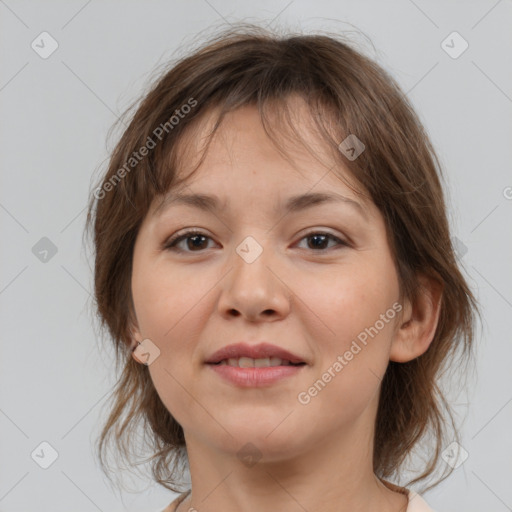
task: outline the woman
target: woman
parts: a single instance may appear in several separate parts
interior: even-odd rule
[[[439,455],[452,438],[446,436],[446,416],[452,417],[438,386],[438,376],[459,350],[470,356],[476,302],[458,267],[451,242],[437,158],[420,121],[395,82],[383,69],[338,37],[319,35],[281,35],[243,24],[220,35],[171,67],[146,95],[119,142],[91,202],[87,223],[94,228],[96,298],[100,317],[111,336],[124,370],[114,393],[115,402],[99,442],[99,458],[111,438],[127,458],[136,424],[142,418],[151,449],[154,479],[175,492],[185,467],[190,470],[191,490],[180,495],[165,511],[343,511],[417,512],[433,510],[408,486],[429,477],[439,468],[451,472]],[[420,475],[403,487],[387,479],[402,480],[407,458],[429,433],[435,439]]]

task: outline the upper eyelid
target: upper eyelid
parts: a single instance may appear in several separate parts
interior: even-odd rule
[[[188,238],[196,235],[205,237],[214,241],[214,238],[200,229],[191,228],[180,233],[179,231],[164,241],[163,248],[175,247],[177,243],[180,243]],[[331,232],[327,229],[323,228],[314,228],[300,235],[298,241],[302,241],[306,237],[318,234],[326,235],[337,241],[339,245],[350,245],[351,243],[345,236],[336,234]],[[196,252],[194,251],[182,251],[185,252]]]

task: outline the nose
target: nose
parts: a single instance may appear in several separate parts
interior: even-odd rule
[[[261,254],[253,261],[244,258],[235,251],[229,263],[231,269],[221,283],[221,292],[218,303],[219,313],[226,318],[241,316],[251,322],[280,320],[286,317],[290,310],[290,300],[292,293],[280,268],[272,254],[270,249],[265,248]]]

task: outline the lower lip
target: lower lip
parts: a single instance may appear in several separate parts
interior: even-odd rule
[[[295,366],[255,367],[244,368],[225,365],[208,364],[216,373],[226,380],[241,387],[258,387],[272,384],[285,378],[298,374],[305,365]]]

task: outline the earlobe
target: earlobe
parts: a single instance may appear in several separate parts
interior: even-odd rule
[[[434,278],[421,275],[419,279],[420,287],[415,301],[406,303],[402,317],[402,323],[398,326],[392,343],[389,357],[392,362],[408,362],[418,357],[427,351],[434,338],[438,323],[441,309],[443,284]]]
[[[130,345],[130,349],[133,356],[133,352],[140,343],[141,336],[139,330],[138,326],[131,320],[129,320]]]
[[[139,363],[140,363],[140,361],[137,357],[136,354],[136,350],[141,343],[140,341],[136,342],[135,343],[131,349],[131,355],[134,360]]]

